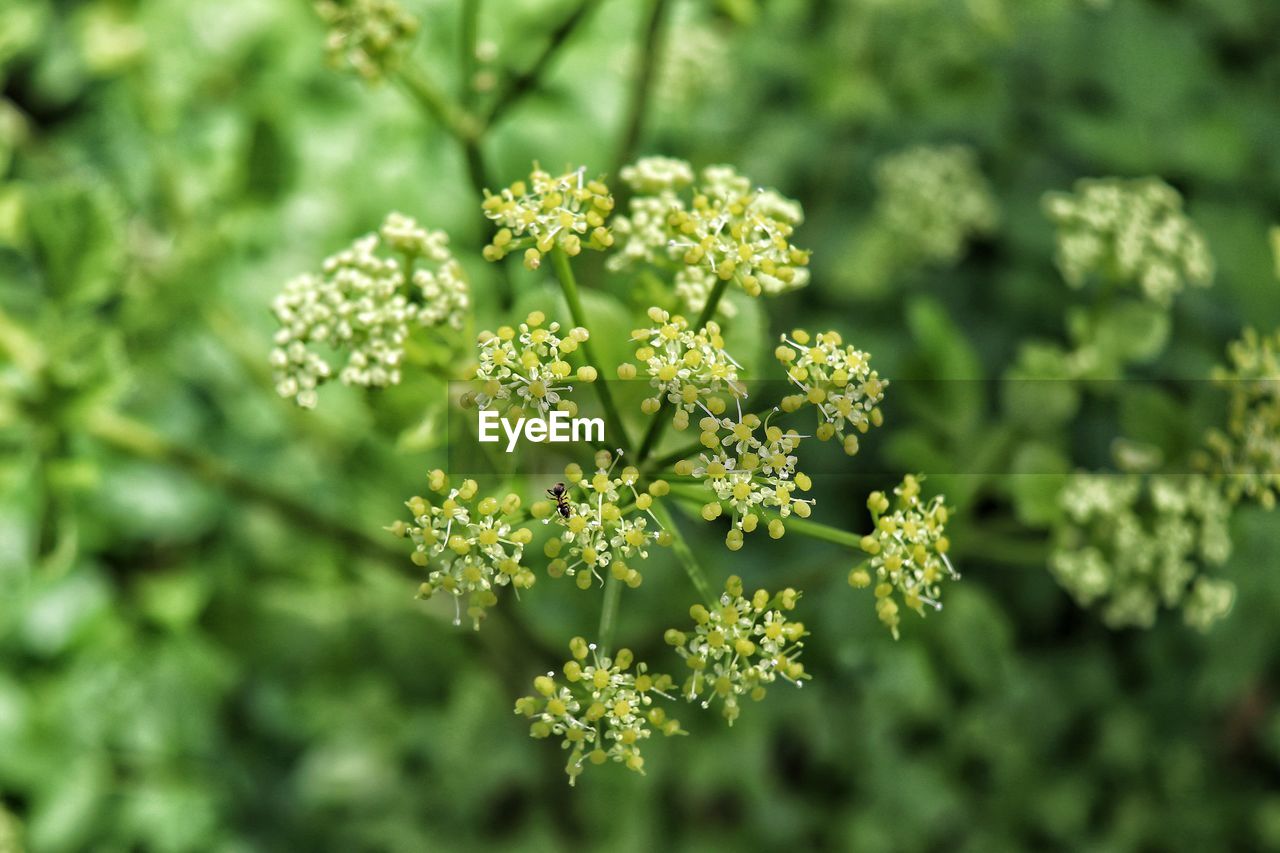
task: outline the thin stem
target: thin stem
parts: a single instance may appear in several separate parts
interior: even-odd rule
[[[606,579],[598,632],[598,645],[601,657],[608,656],[612,647],[615,630],[620,607],[622,584],[610,571]]]
[[[666,416],[670,405],[668,400],[664,397],[645,435],[638,454],[638,462],[643,463],[651,453],[669,420]],[[718,277],[716,283],[696,321],[693,326],[694,330],[701,330],[714,316],[719,303],[726,291],[729,281]]]
[[[480,138],[480,127],[473,116],[450,98],[421,67],[412,62],[404,61],[396,66],[395,77],[411,97],[415,100],[456,139],[463,143]]]
[[[661,501],[654,501],[650,509],[664,529],[672,538],[672,548],[698,593],[708,605],[714,604],[716,599],[705,572],[677,526],[673,516]]]
[[[648,14],[644,21],[644,27],[633,85],[630,94],[626,119],[618,150],[616,154],[612,174],[617,174],[634,156],[641,137],[653,86],[654,74],[662,48],[665,29],[668,0],[651,0]]]
[[[46,362],[46,357],[37,337],[30,334],[24,327],[10,319],[4,311],[0,310],[0,349],[8,353],[13,363],[25,373],[34,377],[42,371]]]
[[[578,326],[589,329],[576,282],[567,254],[557,246],[551,253],[552,263],[574,323]],[[616,425],[620,446],[627,451],[631,446],[626,431],[604,375],[603,364],[596,358],[590,339],[581,344],[585,358],[598,371],[597,380],[592,383],[598,395],[606,417]]]
[[[461,101],[465,107],[469,107],[474,99],[474,88],[478,40],[478,22],[482,0],[463,0],[461,10],[459,57],[459,71],[462,88]]]
[[[315,511],[308,502],[266,486],[229,467],[220,459],[195,448],[180,445],[163,436],[144,423],[109,410],[97,410],[88,418],[87,429],[95,437],[118,450],[146,460],[161,463],[185,470],[200,479],[237,495],[269,506],[300,526],[321,535],[327,535],[345,544],[403,563],[406,554],[389,539],[384,540],[347,521]]]
[[[599,4],[601,0],[581,0],[577,7],[552,31],[541,53],[527,69],[511,78],[499,94],[485,117],[484,123],[486,127],[495,123],[524,97],[537,88],[547,68],[575,30]]]
[[[476,198],[483,199],[490,182],[486,161],[480,143],[485,126],[472,113],[457,103],[453,102],[422,68],[409,62],[402,62],[396,69],[396,78],[406,90],[461,146],[468,179]],[[498,264],[500,308],[509,308],[514,300],[514,286],[507,265]],[[481,234],[490,224],[481,212],[479,219]],[[478,5],[479,0],[468,5]]]

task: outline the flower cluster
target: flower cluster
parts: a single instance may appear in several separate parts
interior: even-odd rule
[[[774,595],[763,589],[755,591],[750,599],[745,597],[741,579],[731,575],[726,584],[725,591],[711,609],[698,603],[689,610],[695,623],[691,631],[667,630],[665,639],[685,661],[691,672],[683,686],[683,692],[689,701],[700,699],[703,708],[709,708],[714,701],[722,702],[722,713],[731,726],[740,713],[740,697],[749,696],[754,700],[763,699],[767,686],[780,677],[797,686],[808,677],[799,659],[806,633],[803,623],[788,619],[786,613],[794,609],[800,596],[796,590],[788,588]]]
[[[361,237],[348,249],[325,260],[320,275],[304,274],[288,282],[271,307],[281,327],[276,333],[271,358],[277,393],[308,409],[318,402],[317,387],[332,378],[333,366],[312,347],[323,344],[334,350],[347,350],[347,361],[338,374],[344,384],[372,387],[399,384],[405,343],[412,329],[445,326],[460,328],[469,307],[469,291],[464,272],[448,250],[446,234],[420,227],[414,220],[394,212],[387,217],[379,232]]]
[[[643,401],[643,409],[648,414],[656,413],[665,401],[675,407],[674,424],[679,430],[688,427],[690,414],[700,409],[709,414],[721,414],[727,406],[721,393],[738,399],[746,395],[745,387],[738,380],[738,363],[726,352],[718,324],[710,322],[701,330],[692,330],[684,317],[653,306],[647,314],[657,326],[633,330],[630,338],[639,345],[635,357],[644,367],[656,395]],[[635,378],[635,365],[625,364],[619,367],[619,378]]]
[[[733,523],[726,536],[726,547],[735,551],[743,547],[744,535],[757,529],[761,510],[770,510],[778,515],[766,526],[771,538],[781,538],[786,531],[782,519],[794,514],[802,518],[810,516],[813,501],[795,497],[795,491],[808,491],[813,485],[808,475],[796,470],[797,458],[794,453],[802,437],[793,430],[785,430],[761,420],[756,414],[740,414],[735,418],[706,416],[700,422],[701,442],[707,449],[695,459],[680,460],[673,469],[681,476],[691,476],[704,483],[714,495],[714,500],[702,506],[702,517],[709,522],[719,518],[726,504],[731,510]]]
[[[841,336],[835,331],[821,333],[812,339],[806,331],[797,329],[789,336],[783,335],[774,355],[786,366],[788,378],[802,393],[784,398],[782,409],[791,413],[806,404],[813,404],[821,416],[815,435],[822,441],[839,435],[846,454],[853,455],[859,450],[858,433],[865,434],[871,426],[881,426],[883,417],[879,404],[889,383],[869,367],[870,355],[851,346],[842,346]]]
[[[949,511],[941,494],[926,502],[920,496],[920,478],[909,474],[894,491],[896,499],[892,504],[884,492],[873,492],[866,501],[874,522],[874,531],[861,539],[861,548],[871,557],[851,571],[848,580],[856,588],[865,588],[875,582],[876,609],[879,618],[891,631],[896,640],[899,634],[900,609],[893,596],[896,591],[904,605],[923,616],[926,605],[940,610],[941,582],[959,577],[947,557],[950,542],[944,534]]]
[[[1049,193],[1044,200],[1045,212],[1057,228],[1057,265],[1069,286],[1081,288],[1092,276],[1122,284],[1136,285],[1147,299],[1165,306],[1188,284],[1204,287],[1213,283],[1214,263],[1202,233],[1184,213],[1179,193],[1157,178],[1133,179],[1084,179],[1076,183],[1074,193]]]
[[[497,602],[495,588],[510,585],[518,590],[530,588],[536,580],[533,572],[521,564],[524,548],[533,539],[529,528],[518,527],[515,517],[520,507],[520,499],[516,494],[478,499],[478,486],[474,480],[466,480],[458,487],[451,489],[449,479],[440,469],[429,473],[429,489],[438,496],[436,503],[416,495],[406,503],[413,517],[412,524],[399,521],[387,528],[395,535],[411,539],[415,546],[412,562],[429,570],[428,578],[419,588],[419,597],[426,598],[441,590],[451,594],[459,611],[454,624],[460,622],[460,600],[468,595],[467,613],[477,628],[487,609]]]
[[[1205,439],[1213,459],[1211,466],[1214,472],[1223,479],[1228,498],[1234,502],[1244,496],[1256,500],[1269,509],[1274,507],[1280,495],[1280,330],[1269,337],[1260,336],[1254,329],[1246,329],[1242,338],[1228,347],[1229,366],[1217,369],[1214,375],[1215,382],[1226,389],[1229,397],[1225,430],[1211,430]]]
[[[536,167],[527,181],[518,181],[495,195],[486,191],[483,213],[500,227],[490,244],[484,248],[484,257],[491,261],[500,260],[512,252],[524,248],[524,265],[530,269],[539,268],[543,256],[558,247],[569,256],[577,256],[584,247],[601,251],[613,245],[614,238],[605,224],[613,209],[614,199],[602,181],[586,179],[585,167],[556,177]]]
[[[950,265],[960,260],[968,239],[993,232],[999,221],[998,206],[978,165],[976,152],[967,145],[917,146],[882,158],[876,164],[873,177],[877,190],[876,221],[888,231],[903,254],[924,263]]]
[[[366,80],[377,80],[383,77],[404,50],[407,43],[418,31],[419,23],[415,17],[402,8],[396,0],[322,0],[315,4],[317,11],[329,29],[325,45],[329,62],[336,67],[349,67]]]
[[[596,369],[588,365],[574,371],[565,357],[575,352],[580,344],[589,338],[588,330],[576,326],[562,336],[559,322],[548,322],[542,312],[534,311],[516,328],[502,326],[496,332],[484,331],[478,335],[479,363],[475,366],[473,378],[479,388],[464,399],[465,403],[491,409],[500,402],[506,405],[506,415],[517,417],[527,409],[536,411],[542,416],[557,408],[576,413],[576,405],[562,395],[573,388],[566,383],[572,375],[582,382],[593,382],[597,377]]]
[[[1228,612],[1234,597],[1234,587],[1229,582],[1209,577],[1200,570],[1203,565],[1217,566],[1227,561],[1231,548],[1228,526],[1230,504],[1207,477],[1077,473],[1068,482],[1059,498],[1066,518],[1057,530],[1055,550],[1050,559],[1051,572],[1082,606],[1101,605],[1103,619],[1110,627],[1152,626],[1158,607],[1181,607],[1185,622],[1203,630]]]
[[[671,699],[667,692],[675,685],[669,676],[649,672],[646,663],[638,663],[632,670],[633,654],[627,649],[621,649],[612,657],[601,654],[594,643],[588,644],[582,637],[574,637],[570,644],[572,657],[563,666],[564,683],[558,682],[553,671],[534,679],[535,694],[521,698],[515,704],[515,712],[532,720],[530,731],[534,738],[560,737],[569,755],[565,770],[572,786],[588,762],[598,765],[613,760],[642,775],[644,762],[639,748],[655,729],[667,736],[683,734],[677,720],[668,717],[663,708],[655,706],[655,697]]]
[[[560,527],[563,532],[547,541],[544,553],[551,559],[547,572],[554,577],[570,575],[581,589],[589,588],[593,579],[602,580],[598,570],[606,570],[631,587],[639,586],[643,577],[628,561],[647,558],[649,547],[654,544],[666,545],[671,541],[649,511],[654,497],[666,494],[669,487],[664,481],[654,481],[644,493],[635,488],[641,474],[635,467],[625,467],[617,477],[612,473],[619,459],[606,450],[596,453],[596,470],[589,479],[575,463],[565,468],[567,515],[550,502],[539,501],[530,508],[533,516]]]
[[[629,205],[629,215],[617,219],[615,228],[623,243],[614,268],[639,261],[667,266],[701,268],[720,282],[735,281],[750,295],[776,294],[804,286],[808,281],[808,252],[794,246],[789,239],[804,217],[799,204],[770,190],[753,189],[750,181],[725,165],[703,168],[696,182],[690,183],[691,168],[678,160],[646,158],[623,170],[623,176],[637,193]],[[685,277],[686,290],[706,281]]]

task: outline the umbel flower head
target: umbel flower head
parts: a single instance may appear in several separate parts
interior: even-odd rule
[[[794,430],[785,430],[761,420],[757,415],[738,412],[735,417],[703,417],[699,423],[701,444],[708,449],[695,458],[682,460],[675,465],[676,474],[691,476],[707,485],[712,498],[702,509],[702,517],[709,522],[719,518],[726,504],[732,513],[732,525],[726,536],[726,545],[731,551],[742,549],[745,534],[757,530],[762,510],[768,510],[779,516],[768,522],[767,529],[772,538],[781,538],[785,532],[783,520],[793,513],[802,518],[809,517],[814,501],[796,497],[796,491],[806,492],[813,486],[810,477],[796,470],[797,458],[794,453],[803,437]]]
[[[629,649],[621,649],[612,657],[601,655],[595,644],[576,636],[570,643],[571,659],[564,664],[561,683],[553,671],[534,679],[535,694],[517,700],[514,712],[531,719],[530,734],[536,738],[559,737],[569,756],[565,769],[571,786],[589,763],[599,765],[611,760],[643,775],[642,743],[656,730],[667,736],[684,734],[677,720],[669,718],[664,709],[654,704],[657,698],[669,699],[675,682],[668,676],[650,672],[644,662],[633,665],[633,655]]]
[[[715,702],[721,702],[723,715],[730,724],[740,715],[740,697],[747,696],[758,701],[766,695],[766,686],[780,678],[797,686],[809,677],[798,659],[804,646],[802,638],[807,635],[803,623],[789,619],[786,614],[795,609],[800,593],[790,587],[774,595],[763,589],[756,590],[749,599],[745,597],[741,578],[732,575],[726,582],[725,591],[711,608],[697,603],[689,609],[695,624],[690,631],[668,630],[664,638],[685,661],[691,672],[681,690],[689,701],[701,700],[702,708],[708,708]]]
[[[967,145],[913,147],[881,158],[876,164],[873,177],[877,190],[876,218],[889,232],[902,253],[917,261],[929,264],[950,265],[960,260],[968,239],[993,232],[999,221],[999,211],[986,180],[979,169],[976,152]]]
[[[534,311],[516,328],[502,326],[496,332],[482,331],[478,337],[479,361],[473,376],[478,390],[467,395],[462,402],[488,409],[501,405],[508,415],[515,417],[526,411],[535,411],[542,417],[557,408],[576,413],[576,405],[562,395],[571,390],[570,378],[576,376],[577,381],[592,382],[598,377],[593,367],[583,366],[575,372],[566,359],[590,336],[583,327],[573,327],[562,335],[560,323],[549,322],[541,311]]]
[[[524,265],[530,269],[539,268],[543,255],[558,247],[570,256],[577,256],[583,248],[603,250],[613,245],[613,237],[605,223],[613,209],[614,202],[607,186],[601,180],[590,180],[585,177],[586,167],[555,177],[536,166],[527,181],[518,181],[496,194],[487,193],[482,207],[485,215],[499,226],[491,244],[484,249],[484,258],[495,262],[514,251],[524,250]]]
[[[395,535],[411,539],[415,546],[412,562],[428,569],[428,577],[419,590],[420,597],[428,598],[439,590],[451,594],[459,611],[462,597],[468,597],[467,613],[477,628],[487,609],[497,602],[496,588],[510,585],[517,589],[527,589],[536,581],[533,572],[521,564],[524,548],[533,539],[529,528],[518,527],[515,517],[520,507],[520,499],[516,494],[478,499],[478,484],[472,479],[453,489],[443,471],[433,470],[428,477],[430,491],[436,494],[435,502],[416,495],[406,503],[413,517],[412,524],[399,521],[387,528]]]
[[[1205,477],[1077,473],[1070,478],[1059,498],[1066,517],[1056,532],[1049,570],[1083,607],[1100,606],[1103,620],[1110,627],[1151,627],[1159,607],[1181,608],[1186,623],[1203,631],[1228,612],[1234,599],[1234,585],[1206,574],[1203,567],[1224,564],[1231,550],[1228,526],[1230,506],[1213,482]]]
[[[635,488],[641,474],[635,467],[624,467],[616,477],[613,471],[621,457],[604,450],[596,453],[594,474],[587,478],[580,466],[571,463],[565,470],[567,516],[548,501],[537,502],[530,508],[533,516],[560,528],[560,533],[546,542],[544,553],[551,559],[547,572],[554,577],[570,575],[581,589],[588,589],[594,580],[602,581],[601,571],[606,570],[633,588],[640,585],[643,576],[631,563],[648,558],[648,549],[654,544],[667,545],[670,539],[650,510],[654,496],[664,496],[670,488],[665,481],[654,481],[644,493]]]
[[[949,541],[944,533],[949,511],[941,494],[925,502],[921,497],[920,477],[909,475],[894,490],[895,499],[892,503],[883,492],[873,492],[866,501],[874,522],[874,531],[861,539],[861,549],[871,557],[850,572],[849,583],[856,588],[865,588],[875,582],[876,611],[879,618],[891,631],[896,640],[899,635],[900,611],[895,592],[905,606],[924,616],[926,606],[941,610],[941,585],[943,581],[960,577],[948,560]]]
[[[889,383],[869,367],[870,355],[851,346],[844,346],[840,335],[833,331],[822,333],[813,338],[804,330],[796,329],[789,336],[783,335],[774,355],[787,369],[788,380],[802,392],[783,399],[783,411],[793,412],[807,404],[815,405],[819,413],[819,424],[815,434],[821,440],[839,437],[847,454],[854,455],[859,449],[858,434],[865,434],[871,426],[881,426],[884,418],[879,407]]]
[[[1269,337],[1260,336],[1254,329],[1246,329],[1242,338],[1228,346],[1229,365],[1215,369],[1213,380],[1229,394],[1226,429],[1212,429],[1205,438],[1211,460],[1208,466],[1223,483],[1228,498],[1234,502],[1246,497],[1257,501],[1269,509],[1274,507],[1280,494],[1280,330]]]
[[[747,394],[738,377],[739,364],[726,352],[718,323],[710,322],[701,330],[692,330],[685,318],[652,306],[647,313],[656,326],[633,330],[630,338],[639,345],[635,356],[645,371],[656,394],[644,401],[643,408],[648,415],[657,412],[664,401],[675,406],[674,424],[680,430],[689,425],[689,415],[700,409],[708,414],[720,414],[727,407],[723,395],[740,398]],[[626,364],[619,368],[620,378],[632,378],[636,372],[633,365]]]
[[[320,345],[348,355],[338,374],[343,384],[377,387],[399,384],[405,343],[413,328],[447,327],[460,328],[470,305],[469,290],[463,270],[448,250],[446,234],[423,228],[410,218],[391,212],[378,233],[363,236],[348,249],[325,260],[319,275],[305,274],[290,280],[271,306],[279,325],[271,358],[277,392],[305,408],[313,408],[318,400],[316,389],[331,378],[334,367],[314,349]]]
[[[1161,180],[1153,177],[1131,180],[1112,178],[1079,180],[1072,193],[1048,193],[1043,204],[1048,217],[1057,227],[1056,264],[1069,286],[1080,289],[1091,277],[1139,288],[1147,299],[1165,306],[1188,284],[1207,288],[1213,281],[1214,263],[1202,233],[1183,212],[1181,195]]]
[[[687,179],[692,170],[680,161],[646,158],[623,170],[623,176],[636,192],[626,217],[619,217],[614,228],[623,239],[616,267],[637,262],[652,263],[678,271],[681,266],[700,268],[721,281],[736,281],[749,295],[776,294],[804,286],[808,281],[808,252],[791,244],[791,234],[804,218],[800,205],[771,190],[753,188],[751,182],[727,166],[707,166],[691,185]]]
[[[393,0],[321,0],[314,5],[329,30],[326,42],[327,59],[335,67],[349,67],[366,80],[379,80],[392,67],[419,28],[419,21]]]

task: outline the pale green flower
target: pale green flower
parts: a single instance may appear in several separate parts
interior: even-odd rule
[[[780,678],[797,686],[810,677],[799,660],[807,634],[803,623],[789,619],[787,613],[795,608],[801,594],[790,587],[774,595],[763,589],[756,590],[749,599],[745,597],[741,578],[731,575],[715,606],[694,605],[689,612],[695,623],[691,631],[667,630],[665,639],[685,661],[691,671],[683,686],[683,693],[689,701],[699,700],[704,709],[720,701],[723,715],[731,726],[741,712],[740,699],[747,696],[758,701],[766,695],[766,687]]]

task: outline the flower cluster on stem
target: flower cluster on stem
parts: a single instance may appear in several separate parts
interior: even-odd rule
[[[567,575],[574,578],[579,588],[588,589],[594,580],[603,581],[602,570],[634,588],[642,583],[642,575],[633,565],[634,561],[646,559],[652,544],[668,544],[669,540],[649,510],[655,496],[666,494],[667,486],[664,481],[654,481],[645,492],[636,488],[641,476],[637,468],[627,466],[615,475],[614,470],[620,458],[607,451],[598,451],[595,472],[589,478],[576,463],[565,467],[566,494],[560,507],[544,500],[531,506],[531,515],[559,528],[559,533],[545,543],[544,552],[550,560],[547,570],[553,578]]]
[[[748,696],[757,702],[766,695],[766,687],[780,678],[797,686],[809,677],[798,659],[803,648],[803,637],[807,635],[803,623],[788,618],[787,614],[795,608],[801,593],[789,587],[774,595],[763,589],[756,590],[749,599],[745,597],[741,578],[730,576],[720,597],[711,608],[697,603],[689,609],[694,625],[690,631],[668,630],[664,638],[684,660],[690,671],[681,691],[689,701],[700,701],[703,708],[708,708],[715,702],[721,702],[723,715],[730,725],[740,714],[740,697]]]
[[[820,333],[814,339],[803,329],[796,329],[789,336],[783,335],[774,355],[786,367],[788,380],[799,389],[799,394],[789,396],[782,401],[782,409],[790,413],[808,404],[814,405],[820,416],[815,434],[821,441],[839,437],[846,454],[855,455],[859,448],[858,436],[883,423],[883,415],[879,407],[889,383],[870,367],[870,355],[849,345],[845,347],[839,333],[832,331]]]
[[[1045,196],[1044,207],[1049,218],[1057,227],[1057,265],[1068,285],[1078,289],[1093,277],[1116,285],[1137,287],[1147,299],[1165,306],[1188,284],[1207,288],[1214,278],[1214,262],[1202,233],[1183,212],[1182,198],[1176,190],[1155,177],[1132,180],[1108,178],[1078,180],[1072,193],[1051,193]]]
[[[1213,379],[1228,395],[1227,420],[1224,428],[1211,430],[1206,437],[1206,447],[1211,458],[1208,466],[1223,482],[1227,496],[1233,503],[1246,497],[1272,509],[1280,496],[1280,330],[1270,336],[1261,336],[1253,329],[1246,329],[1242,337],[1228,347],[1229,365],[1214,370]]]
[[[486,192],[483,208],[485,215],[500,227],[484,253],[486,260],[497,261],[517,250],[524,250],[524,266],[536,270],[541,264],[543,256],[558,247],[571,257],[578,255],[584,248],[603,250],[613,245],[613,237],[606,222],[614,207],[613,198],[604,182],[585,178],[585,167],[556,177],[536,166],[527,181],[518,181],[496,194]]]
[[[530,733],[535,738],[559,737],[569,755],[565,769],[572,786],[587,764],[599,765],[611,760],[643,775],[644,761],[640,748],[655,730],[666,736],[683,734],[678,721],[668,716],[663,708],[654,703],[659,699],[672,699],[673,680],[668,676],[650,672],[646,663],[635,663],[631,650],[621,649],[611,657],[602,655],[596,645],[576,636],[570,643],[571,657],[562,668],[563,683],[551,671],[534,679],[535,693],[517,700],[514,712],[531,720]]]
[[[1082,606],[1100,606],[1103,620],[1111,627],[1149,627],[1154,624],[1159,607],[1181,608],[1185,622],[1203,631],[1228,612],[1234,599],[1234,585],[1204,573],[1203,568],[1223,564],[1230,555],[1229,504],[1212,480],[1202,476],[1077,473],[1068,482],[1059,499],[1065,516],[1057,531],[1049,569]]]
[[[574,327],[561,334],[561,325],[555,321],[549,322],[542,312],[534,311],[518,327],[502,326],[496,332],[484,331],[478,335],[479,360],[472,373],[477,388],[464,399],[464,403],[487,409],[501,406],[509,416],[515,417],[528,410],[543,416],[556,408],[576,413],[576,405],[564,395],[572,390],[571,377],[583,382],[593,382],[597,377],[597,369],[587,364],[575,371],[567,360],[590,335],[584,327]]]
[[[278,393],[305,408],[313,408],[318,402],[317,388],[331,378],[335,368],[316,349],[319,345],[346,354],[346,362],[337,372],[342,383],[373,388],[399,384],[407,339],[415,328],[461,328],[471,303],[465,273],[449,251],[445,233],[427,229],[399,213],[388,214],[379,232],[357,239],[350,248],[326,259],[319,274],[305,274],[290,280],[271,306],[279,325],[270,359]]]
[[[530,588],[536,580],[534,573],[521,563],[525,547],[532,539],[531,529],[517,526],[515,518],[522,501],[513,493],[500,498],[490,497],[479,498],[477,482],[468,479],[454,488],[443,471],[435,470],[428,475],[429,489],[437,496],[435,502],[416,495],[406,503],[413,518],[412,523],[396,522],[388,528],[394,535],[410,538],[415,547],[411,560],[428,571],[428,578],[420,585],[419,596],[427,599],[440,590],[452,595],[459,613],[454,622],[460,622],[461,598],[468,597],[467,614],[477,628],[487,609],[497,603],[496,589],[508,585],[518,590]]]
[[[899,635],[900,609],[896,595],[903,605],[923,616],[927,607],[941,609],[941,583],[959,577],[947,556],[950,544],[944,532],[949,512],[941,495],[927,501],[921,498],[920,477],[909,475],[892,491],[896,498],[892,503],[883,492],[872,492],[867,501],[874,525],[873,531],[861,539],[861,548],[870,558],[850,571],[848,581],[854,588],[865,588],[875,582],[876,613],[897,639]]]
[[[402,54],[419,28],[419,21],[395,0],[322,0],[315,4],[316,10],[329,29],[325,45],[329,62],[336,68],[347,67],[366,80],[379,80],[386,74]]]
[[[656,326],[632,330],[631,337],[637,344],[636,359],[643,367],[656,394],[644,401],[642,408],[646,414],[656,414],[664,403],[674,407],[673,424],[678,430],[688,428],[690,414],[701,410],[714,417],[726,409],[725,395],[739,399],[747,394],[738,377],[739,364],[726,352],[719,325],[712,321],[700,330],[691,329],[686,318],[652,306],[647,313]],[[624,363],[618,369],[619,378],[632,379],[637,373],[634,365]]]
[[[735,282],[751,296],[781,293],[807,285],[809,253],[791,243],[792,232],[804,217],[799,204],[771,190],[753,187],[751,181],[727,166],[711,166],[702,170],[695,181],[687,162],[646,158],[623,170],[623,178],[635,192],[627,215],[618,217],[615,227],[622,240],[615,268],[644,262],[678,270],[682,266],[698,268],[720,280]]]
[[[999,209],[988,185],[979,168],[976,151],[965,145],[917,146],[881,158],[877,163],[873,175],[877,190],[876,221],[891,234],[905,260],[950,266],[960,259],[970,238],[993,232],[999,222]]]

